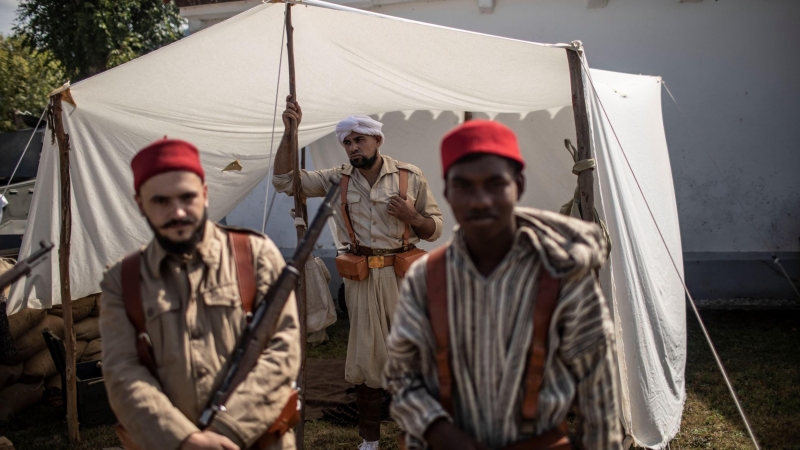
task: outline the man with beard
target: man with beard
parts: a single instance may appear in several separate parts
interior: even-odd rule
[[[442,216],[421,170],[412,165],[400,162],[380,153],[379,149],[384,142],[381,123],[365,116],[349,116],[337,125],[336,134],[351,164],[325,170],[301,172],[302,197],[324,197],[330,186],[330,179],[342,177],[342,188],[348,214],[336,214],[334,218],[339,242],[346,244],[353,255],[367,257],[369,262],[368,276],[361,280],[344,278],[345,296],[350,322],[350,326],[345,373],[346,380],[355,384],[359,417],[359,433],[363,440],[360,449],[377,450],[380,434],[380,416],[383,397],[382,376],[387,357],[385,340],[390,330],[402,278],[397,275],[393,266],[396,256],[412,248],[421,239],[433,241],[440,237],[442,230]],[[291,118],[299,125],[302,118],[301,107],[288,96],[283,118],[286,130],[275,160],[273,184],[278,191],[292,195],[293,175],[291,144],[288,133]],[[401,181],[405,177],[407,185],[405,200],[401,197]]]
[[[255,368],[250,372],[206,429],[198,429],[198,419],[227,371],[234,350],[247,325],[249,315],[278,276],[285,263],[275,245],[268,238],[255,232],[218,226],[207,219],[208,189],[196,147],[185,141],[162,139],[139,151],[131,163],[134,176],[135,201],[156,237],[146,246],[108,268],[102,283],[100,326],[103,343],[103,369],[109,401],[123,429],[119,432],[124,444],[145,449],[180,449],[185,450],[294,449],[294,436],[279,426],[287,414],[297,410],[293,386],[299,370],[299,341],[295,299],[292,295],[281,314],[276,332]]]
[[[495,122],[475,120],[462,125],[444,137],[441,148],[445,196],[458,223],[452,240],[413,265],[405,280],[388,344],[389,360],[386,370],[386,385],[393,397],[392,415],[405,431],[408,449],[512,450],[567,450],[571,447],[565,433],[567,415],[574,406],[581,449],[594,450],[620,450],[621,436],[617,405],[613,325],[595,273],[605,260],[605,241],[598,226],[551,212],[516,206],[525,186],[524,165],[515,134],[508,128]]]

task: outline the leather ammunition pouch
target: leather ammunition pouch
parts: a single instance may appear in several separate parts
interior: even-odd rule
[[[412,263],[427,253],[410,245],[410,225],[406,223],[403,238],[403,246],[397,249],[388,250],[365,247],[359,245],[356,239],[349,210],[349,205],[347,201],[347,194],[350,176],[342,174],[341,189],[341,202],[342,214],[350,239],[350,252],[339,255],[335,259],[337,270],[342,278],[358,281],[366,279],[369,275],[369,269],[394,266],[395,274],[402,278],[408,270]],[[406,199],[408,184],[408,169],[399,169],[399,197]]]
[[[356,281],[360,281],[366,279],[369,274],[369,269],[367,259],[367,257],[362,255],[356,255],[352,253],[345,253],[335,257],[335,262],[337,270],[341,277],[344,278]]]

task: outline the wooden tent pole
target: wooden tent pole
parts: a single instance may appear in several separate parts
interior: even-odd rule
[[[573,109],[577,141],[578,161],[592,158],[590,143],[590,130],[588,118],[587,105],[584,93],[583,70],[579,51],[569,48],[567,52],[570,73]],[[581,171],[578,178],[580,194],[580,210],[582,219],[591,222],[595,220],[593,184],[593,169]]]
[[[293,190],[295,221],[298,245],[306,231],[306,224],[304,218],[304,202],[301,196],[302,190],[299,162],[298,135],[297,124],[293,120],[290,125],[290,141],[292,146],[293,176]],[[306,337],[307,324],[306,318],[307,312],[305,286],[305,266],[298,267],[300,274],[296,291],[296,299],[298,307],[299,329],[301,344],[301,364],[298,379],[298,385],[302,395],[305,391],[306,379]],[[286,25],[287,53],[289,76],[290,92],[293,101],[298,101],[296,85],[294,51],[292,17],[291,18],[292,4],[286,3]],[[304,449],[304,430],[305,408],[300,409],[300,421],[296,428],[296,447],[300,450]]]
[[[71,304],[69,260],[71,235],[71,192],[70,169],[70,145],[69,136],[65,132],[62,119],[62,92],[51,96],[51,125],[59,150],[61,222],[60,229],[59,260],[59,269],[61,284],[60,289],[65,330],[64,339],[66,354],[66,387],[66,415],[69,441],[74,444],[80,441],[77,405],[76,362],[76,340],[73,328],[73,320]]]

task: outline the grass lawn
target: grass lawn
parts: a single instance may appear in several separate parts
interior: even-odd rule
[[[800,315],[800,311],[703,311],[703,317],[730,375],[763,449],[800,449]],[[696,449],[751,449],[752,445],[694,317],[690,315],[688,319],[688,354],[686,376],[687,399],[683,415],[681,431],[671,444],[673,450]],[[39,404],[11,422],[0,426],[0,436],[5,435],[15,444],[16,450],[97,449],[118,444],[110,427],[96,427],[82,430],[82,443],[73,447],[67,444],[64,424],[60,410]],[[355,427],[345,427],[322,421],[306,423],[306,449],[355,449],[361,440]],[[327,330],[332,340],[309,349],[309,358],[337,358],[345,355],[348,324],[342,320]],[[393,424],[385,421],[382,425],[381,450],[397,450],[396,439],[399,429]]]

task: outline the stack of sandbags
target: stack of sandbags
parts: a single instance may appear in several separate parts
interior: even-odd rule
[[[27,309],[8,317],[17,355],[0,360],[0,422],[7,420],[41,399],[45,388],[60,388],[60,376],[42,334],[43,329],[48,329],[59,338],[64,339],[63,309],[60,304],[49,310],[39,310]],[[99,294],[72,301],[73,329],[76,336],[76,361],[80,362],[100,359],[101,342],[99,332],[98,319],[99,311],[97,303]]]

